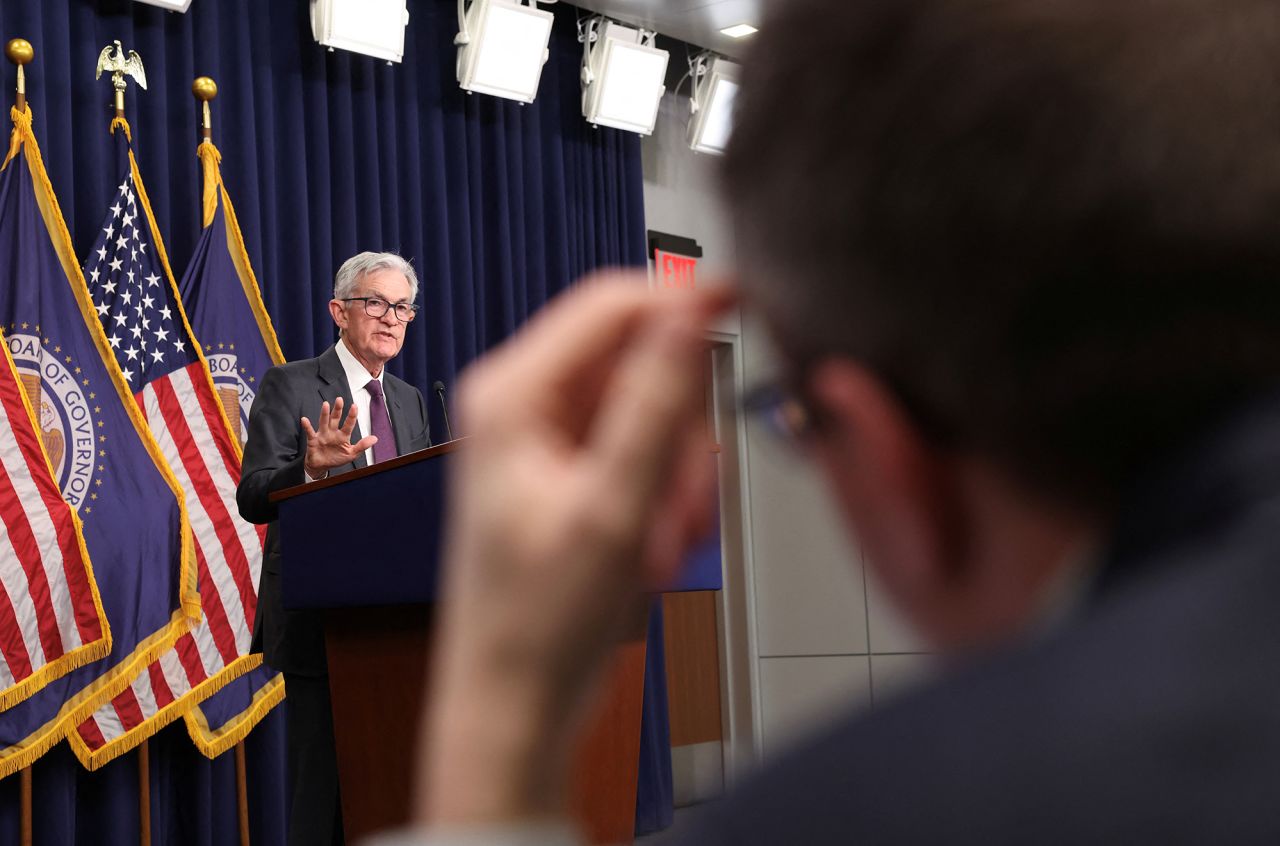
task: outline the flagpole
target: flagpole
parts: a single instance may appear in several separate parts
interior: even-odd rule
[[[235,762],[237,804],[240,839],[242,846],[250,846],[249,818],[248,811],[246,754],[243,739],[234,746]],[[212,143],[212,134],[211,101],[217,96],[217,86],[215,81],[206,75],[194,79],[192,86],[192,94],[201,104],[201,143]]]
[[[31,766],[23,768],[20,772],[21,813],[20,818],[20,842],[22,846],[32,846],[33,842],[32,811],[32,775]]]
[[[100,79],[103,72],[108,71],[112,73],[111,81],[114,92],[115,119],[123,122],[127,133],[127,125],[124,108],[124,94],[127,87],[125,76],[132,76],[142,88],[146,89],[145,74],[140,59],[133,50],[126,56],[120,41],[114,41],[115,53],[113,57],[110,44],[99,55],[95,77]],[[145,739],[137,746],[139,803],[139,836],[141,846],[151,846],[151,802],[149,740]],[[112,121],[112,133],[116,122]]]
[[[6,55],[17,67],[17,77],[15,105],[20,112],[25,110],[26,105],[25,65],[33,59],[34,53],[32,45],[25,39],[17,38],[11,40],[6,44],[5,51]]]
[[[192,93],[202,104],[201,128],[202,142],[212,142],[211,113],[210,102],[217,96],[217,85],[211,77],[202,76],[195,79],[192,86]]]
[[[138,748],[140,839],[141,846],[151,846],[151,808],[149,754],[149,740],[143,740]]]
[[[247,797],[246,756],[243,739],[234,746],[236,777],[238,813],[239,823],[240,839],[242,846],[250,846],[250,838]]]
[[[6,43],[5,52],[8,59],[16,65],[16,87],[15,106],[19,112],[25,111],[27,106],[26,95],[25,64],[31,62],[34,56],[34,48],[28,40],[16,38]],[[33,780],[31,766],[20,769],[20,843],[24,846],[30,846],[33,842]]]
[[[147,87],[145,71],[141,59],[135,51],[131,50],[126,54],[120,40],[115,40],[113,53],[113,45],[109,45],[100,53],[97,64],[95,79],[100,79],[104,72],[112,72],[111,80],[114,92],[115,119],[125,120],[124,95],[127,88],[126,76],[132,77],[144,91]]]

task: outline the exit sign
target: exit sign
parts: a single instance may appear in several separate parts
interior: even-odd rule
[[[657,284],[661,287],[671,289],[687,289],[691,290],[696,288],[696,268],[698,259],[674,253],[670,253],[660,250],[656,250],[654,256]]]
[[[664,290],[694,290],[697,286],[697,264],[703,253],[702,248],[693,239],[650,230],[648,234],[649,252],[654,263],[653,278],[653,287]]]

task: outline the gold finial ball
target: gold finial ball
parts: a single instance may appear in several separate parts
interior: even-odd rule
[[[18,65],[24,65],[32,61],[34,54],[34,49],[31,43],[24,39],[18,38],[10,40],[6,45],[5,52],[10,61]]]
[[[202,101],[210,101],[216,97],[217,91],[217,86],[215,82],[212,78],[206,76],[202,76],[195,79],[192,86],[192,92],[196,98]]]

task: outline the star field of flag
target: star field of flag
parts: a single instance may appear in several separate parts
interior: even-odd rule
[[[84,268],[85,276],[95,308],[114,354],[131,388],[136,392],[153,379],[196,360],[193,346],[171,304],[169,287],[147,236],[147,224],[138,205],[131,172],[126,172]]]

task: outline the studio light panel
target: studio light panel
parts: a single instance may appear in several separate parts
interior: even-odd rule
[[[693,96],[697,107],[689,125],[689,144],[696,152],[719,154],[725,151],[732,128],[733,106],[739,88],[738,77],[740,69],[738,65],[721,58],[715,58],[709,66],[706,77],[696,88]]]
[[[648,135],[653,131],[663,91],[669,53],[644,44],[640,31],[608,22],[602,28],[601,37],[589,55],[588,64],[592,80],[584,93],[584,117],[593,124],[608,126]]]
[[[352,51],[393,62],[401,62],[403,58],[405,33],[408,17],[407,0],[312,0],[311,11],[313,34],[317,41],[324,46]]]
[[[146,4],[181,13],[185,13],[191,5],[192,0],[137,0],[137,2],[141,2]]]
[[[528,103],[536,97],[542,69],[548,57],[548,46],[553,18],[552,13],[504,0],[476,0],[467,12],[467,36],[469,40],[460,50],[458,73],[459,83],[464,90],[502,97]]]

